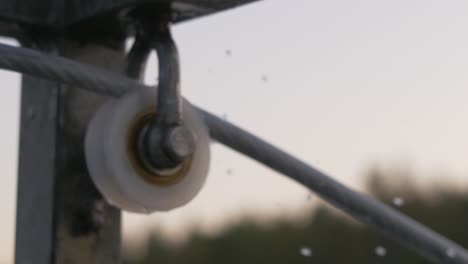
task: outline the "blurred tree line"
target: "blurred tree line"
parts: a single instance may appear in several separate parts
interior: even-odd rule
[[[137,256],[133,254],[126,254],[125,263],[130,264],[168,263],[173,264],[204,264],[221,263],[225,264],[292,263],[302,263],[306,264],[317,263],[342,263],[421,264],[429,262],[386,238],[366,226],[360,224],[326,205],[320,205],[311,213],[307,221],[303,224],[281,221],[264,226],[247,219],[226,229],[216,236],[206,236],[194,232],[184,244],[175,246],[160,238],[156,230],[146,243],[147,249]],[[392,206],[460,244],[468,249],[468,227],[464,224],[468,223],[468,192],[455,189],[443,184],[434,184],[429,187],[423,188],[411,183],[411,176],[401,172],[373,170],[368,175],[367,188],[372,196]]]

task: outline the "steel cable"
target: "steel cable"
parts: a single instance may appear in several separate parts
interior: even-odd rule
[[[213,139],[279,172],[311,189],[325,200],[363,222],[368,224],[435,263],[450,263],[457,264],[468,263],[468,253],[464,248],[390,207],[365,195],[351,189],[294,157],[246,131],[201,109],[197,108],[204,118]],[[119,96],[129,89],[141,88],[145,85],[120,75],[91,65],[81,64],[68,59],[44,54],[33,50],[0,44],[0,68],[11,70],[27,74],[70,84],[103,94],[114,96]]]
[[[215,140],[232,149],[259,162],[272,169],[289,177],[310,189],[325,200],[363,222],[381,231],[386,235],[427,257],[435,263],[468,263],[468,253],[464,248],[440,235],[396,210],[378,201],[358,192],[354,191],[318,170],[276,147],[248,132],[199,108],[198,109],[202,114],[209,129],[211,137]]]
[[[142,87],[143,84],[125,77],[117,73],[94,66],[75,62],[69,59],[61,57],[45,54],[31,49],[14,47],[0,43],[0,67],[6,69],[43,78],[57,81],[78,86],[91,91],[105,95],[118,96],[122,94],[128,89],[132,87]]]

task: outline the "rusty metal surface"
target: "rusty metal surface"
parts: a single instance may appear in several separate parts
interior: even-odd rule
[[[87,125],[94,112],[105,101],[106,97],[79,88],[25,76],[22,85],[21,125],[17,214],[15,264],[36,263],[40,264],[63,263],[71,264],[86,263],[120,263],[120,232],[121,224],[120,211],[106,203],[93,184],[88,174],[83,153],[83,143]],[[84,44],[66,40],[28,43],[36,48],[44,50],[44,43],[48,43],[45,50],[83,62],[96,65],[119,72],[123,71],[124,51],[123,40],[115,40],[112,47],[99,44]]]
[[[0,20],[49,28],[55,30],[62,30],[69,26],[106,14],[118,16],[122,14],[122,12],[140,4],[153,3],[167,3],[171,2],[173,19],[174,22],[179,22],[218,12],[253,2],[258,0],[181,0],[177,1],[167,0],[44,0],[40,1],[34,0],[0,0]]]

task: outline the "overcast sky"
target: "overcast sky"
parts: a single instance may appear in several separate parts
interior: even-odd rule
[[[468,168],[468,122],[466,116],[468,112],[468,1],[400,0],[386,1],[364,0],[267,0],[231,11],[174,26],[174,34],[181,53],[183,94],[194,103],[250,130],[360,190],[361,176],[369,166],[408,166],[426,176],[420,181],[427,181],[443,172],[453,175],[447,179],[466,183]],[[150,216],[125,215],[125,237],[141,236],[149,226],[157,225],[175,237],[183,234],[187,227],[197,223],[207,230],[232,221],[241,213],[255,213],[264,217],[299,214],[311,202],[307,199],[308,191],[275,173],[218,145],[212,145],[212,168],[207,184],[198,197],[186,207],[167,213],[157,213]],[[14,220],[19,104],[19,76],[10,72],[0,71],[3,95],[0,99],[0,118],[3,128],[0,140],[0,165],[3,170],[0,188],[0,207],[3,213],[0,222],[0,258],[11,264],[14,236]],[[156,71],[150,66],[149,72]]]

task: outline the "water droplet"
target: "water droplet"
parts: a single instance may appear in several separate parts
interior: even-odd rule
[[[377,246],[375,249],[375,254],[380,257],[384,257],[387,253],[386,247],[385,249],[383,246]]]
[[[310,193],[308,194],[306,199],[309,201],[310,201],[312,197],[312,193]]]
[[[225,55],[227,56],[231,56],[232,54],[231,50],[230,49],[226,49],[228,50],[225,50]]]
[[[403,206],[405,202],[403,198],[401,197],[396,197],[394,198],[393,199],[393,204],[398,207],[399,207]]]
[[[233,174],[233,170],[231,169],[227,169],[226,172],[227,175],[232,175]]]
[[[454,249],[452,248],[450,248],[446,250],[446,253],[449,258],[454,258],[456,255],[456,253]]]
[[[223,113],[222,118],[223,120],[227,121],[228,119],[228,115],[225,113]]]
[[[312,255],[312,250],[308,247],[301,247],[300,250],[300,254],[305,257],[311,257]]]
[[[268,82],[269,80],[268,76],[264,74],[264,76],[263,74],[261,78],[263,82]]]

